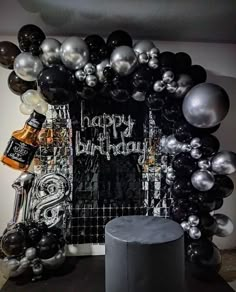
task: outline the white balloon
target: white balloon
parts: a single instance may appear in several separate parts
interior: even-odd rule
[[[39,113],[42,114],[46,114],[48,110],[48,103],[47,103],[44,101],[40,101],[35,107],[34,105],[34,110]]]
[[[28,105],[32,105],[32,106],[36,105],[42,101],[42,97],[40,93],[38,91],[30,89],[31,90],[27,90],[21,97],[21,101],[25,104]]]
[[[30,115],[32,113],[34,109],[31,105],[27,105],[23,103],[21,103],[19,107],[21,113],[25,115]]]

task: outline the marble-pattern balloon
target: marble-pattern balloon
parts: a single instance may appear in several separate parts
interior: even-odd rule
[[[78,37],[68,37],[62,44],[60,49],[60,53],[61,59],[64,65],[68,68],[72,70],[77,70],[82,68],[88,63],[89,57],[89,50],[87,45],[85,41]]]
[[[220,237],[224,237],[228,236],[233,233],[234,228],[233,224],[230,218],[227,216],[223,214],[214,214],[213,216],[216,221],[217,225],[217,231],[216,229],[215,235],[219,236]]]
[[[51,65],[60,63],[60,50],[61,44],[58,40],[51,38],[46,38],[42,43],[40,47],[40,56],[39,56],[42,62],[45,66],[49,66]]]
[[[182,108],[184,116],[189,123],[194,126],[200,128],[208,128],[213,127],[217,125],[224,119],[228,112],[230,103],[229,102],[229,98],[227,94],[224,89],[217,85],[209,83],[202,83],[193,87],[187,94],[184,99]]]
[[[34,56],[29,53],[20,53],[16,58],[14,62],[14,70],[17,75],[18,76],[22,79],[26,81],[35,81],[37,78],[39,74],[43,69],[43,65],[40,59],[36,56]]]
[[[134,52],[133,49],[127,46],[121,46],[119,47],[118,47],[112,52],[110,60],[111,66],[116,72],[122,76],[128,75],[132,73],[134,70],[137,64],[137,57]]]
[[[150,52],[154,47],[155,49],[155,46],[153,42],[149,40],[140,40],[142,41],[138,41],[135,43],[133,48],[136,53],[137,51],[137,54],[146,53]]]
[[[228,175],[233,174],[236,170],[236,153],[229,151],[222,151],[220,152],[214,156],[211,162],[212,164],[212,169],[215,173],[223,175]]]
[[[202,191],[207,191],[211,189],[214,185],[215,181],[214,175],[209,171],[205,170],[197,170],[192,174],[191,179],[192,185],[198,190],[204,192]]]

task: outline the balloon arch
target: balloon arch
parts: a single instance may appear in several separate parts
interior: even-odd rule
[[[12,71],[7,79],[10,90],[21,97],[20,112],[26,115],[36,111],[45,115],[49,106],[70,105],[71,115],[80,115],[79,103],[85,103],[92,113],[111,112],[109,116],[104,114],[99,116],[117,124],[112,129],[116,136],[116,126],[120,128],[122,123],[129,128],[133,126],[133,117],[141,123],[145,123],[143,116],[151,115],[158,129],[158,136],[149,135],[148,139],[158,140],[158,149],[156,143],[153,151],[158,151],[170,162],[162,169],[161,186],[162,192],[170,194],[171,200],[167,216],[180,223],[185,232],[186,241],[186,260],[190,262],[192,271],[196,276],[207,277],[220,268],[221,260],[220,252],[212,241],[213,236],[227,236],[233,232],[233,224],[226,215],[214,212],[223,206],[223,200],[233,192],[234,184],[228,176],[236,171],[236,154],[229,151],[219,151],[220,144],[217,138],[212,135],[219,128],[229,109],[229,98],[225,90],[216,84],[206,83],[207,73],[203,67],[192,63],[191,57],[184,52],[174,53],[167,51],[161,53],[152,41],[137,41],[134,45],[129,33],[120,30],[112,32],[106,40],[97,35],[91,35],[83,39],[79,37],[69,37],[61,44],[58,40],[46,37],[42,30],[34,25],[24,25],[18,33],[19,48],[9,41],[0,42],[0,65]],[[47,261],[56,267],[63,262],[62,252],[64,244],[62,236],[56,229],[49,229],[44,226],[33,222],[22,222],[11,226],[2,237],[2,256],[12,277],[18,275],[31,265],[36,276],[41,274],[43,267],[47,267]],[[109,149],[95,148],[108,157],[113,150],[113,156],[121,154],[139,153],[141,157],[141,167],[153,165],[153,161],[145,159],[145,155],[150,154],[151,148],[144,150],[137,146],[140,137],[137,133],[134,141],[128,141],[126,151],[111,144]],[[124,128],[123,137],[130,138],[132,130],[128,135]],[[132,116],[126,122],[123,114]],[[11,240],[14,241],[15,248],[11,248]],[[44,246],[48,246],[48,252],[44,253]],[[95,125],[101,127],[101,120]],[[87,118],[86,122],[96,123]],[[111,117],[119,121],[114,122]]]

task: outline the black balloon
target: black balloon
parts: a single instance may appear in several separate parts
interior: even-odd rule
[[[168,121],[178,122],[181,118],[182,115],[181,104],[179,101],[168,98],[166,98],[165,101],[165,105],[163,114]],[[163,92],[162,93],[163,95]]]
[[[17,55],[18,55],[21,53],[19,49],[14,43],[7,41],[3,41],[1,42],[0,43],[0,65],[5,68],[9,69],[13,69],[14,61]]]
[[[219,124],[213,127],[207,128],[197,128],[193,127],[194,130],[197,136],[200,136],[214,133],[215,132],[218,130],[221,124]]]
[[[119,30],[112,32],[108,37],[107,42],[107,46],[110,53],[117,47],[122,46],[127,46],[132,47],[132,39],[130,35],[126,32],[121,30]]]
[[[202,239],[193,241],[187,245],[186,250],[187,268],[193,276],[199,279],[205,280],[214,279],[215,275],[219,270],[221,266],[221,256],[220,252],[216,246],[210,241],[204,238]]]
[[[192,62],[191,58],[188,54],[183,52],[180,52],[175,54],[175,71],[180,73],[184,73],[189,71],[189,69],[191,66]]]
[[[40,241],[41,237],[42,237],[42,233],[39,229],[35,227],[36,228],[31,228],[28,232],[28,237],[32,245],[33,243],[33,245]]]
[[[136,90],[138,91],[145,92],[153,86],[153,78],[152,69],[146,66],[140,66],[134,73],[132,77],[132,83]]]
[[[173,69],[175,65],[175,54],[171,52],[167,51],[163,52],[159,55],[159,62],[162,68],[167,69]]]
[[[223,205],[224,201],[222,198],[217,198],[215,201],[215,208],[214,209],[215,211],[220,209]]]
[[[161,95],[161,94],[154,92],[153,92],[149,94],[148,95],[146,99],[146,105],[151,109],[149,110],[156,111],[161,111],[163,108],[165,103]]]
[[[103,71],[103,74],[106,80],[106,82],[112,82],[117,75],[115,71],[110,67],[105,67]]]
[[[28,25],[25,25],[19,30],[18,35],[18,40],[20,49],[25,52],[30,52],[34,55],[38,55],[39,53],[39,49],[41,44],[46,37],[44,33],[40,28],[35,25],[31,24],[26,24]]]
[[[178,178],[177,177],[173,184],[171,188],[172,194],[175,198],[186,198],[192,193],[193,189],[193,188],[189,179],[185,177]]]
[[[172,165],[174,170],[176,171],[176,175],[181,176],[191,176],[191,175],[197,168],[196,161],[187,153],[181,153],[177,155],[176,155]]]
[[[14,71],[12,71],[9,76],[8,79],[8,85],[10,89],[13,93],[17,95],[21,95],[25,92],[30,89],[34,89],[35,90],[37,89],[37,85],[36,81],[30,82],[23,80],[17,75],[16,75]]]
[[[38,85],[45,101],[52,105],[61,105],[70,103],[73,99],[75,94],[75,79],[73,74],[68,70],[61,66],[53,66],[55,67],[48,68],[44,70],[39,74],[38,81]]]
[[[8,231],[3,235],[2,239],[1,244],[2,251],[8,256],[18,256],[24,253],[26,246],[25,236],[23,231],[19,229],[13,229]]]
[[[185,143],[189,143],[195,135],[194,134],[193,128],[192,126],[188,124],[183,122],[184,123],[178,123],[176,124],[175,135],[176,139],[181,142]]]
[[[191,66],[190,70],[190,74],[193,80],[194,84],[197,84],[205,82],[207,78],[207,73],[205,69],[202,66],[198,65],[194,65],[192,66]]]
[[[41,239],[37,246],[39,257],[43,259],[48,259],[52,257],[58,252],[59,248],[59,243],[57,237],[53,234],[49,232],[47,234],[43,234]]]
[[[103,38],[98,35],[90,35],[85,38],[85,42],[86,42],[89,48],[90,57],[90,61],[94,64],[98,64],[107,57],[108,53],[108,51],[106,47],[106,44]]]
[[[201,142],[202,146],[201,147],[201,151],[203,156],[207,157],[211,156],[215,154],[219,151],[220,145],[220,144],[218,140],[215,136],[210,135],[206,135],[202,137],[201,138]]]
[[[171,218],[177,222],[179,222],[180,223],[188,218],[188,213],[187,208],[182,205],[179,204],[177,205],[172,206],[171,211],[170,209],[170,214]]]
[[[215,178],[215,183],[213,187],[209,192],[210,195],[214,198],[225,198],[231,195],[234,189],[234,184],[232,180],[228,176],[224,175],[216,175]]]
[[[113,80],[113,86],[110,92],[112,99],[118,102],[125,102],[129,99],[131,95],[130,90],[130,79],[126,77],[120,77]]]
[[[210,214],[206,213],[201,215],[200,220],[202,234],[207,237],[211,237],[212,236],[216,233],[217,228],[217,224],[216,221]]]

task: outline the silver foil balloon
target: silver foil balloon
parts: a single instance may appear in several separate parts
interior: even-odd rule
[[[148,57],[147,53],[142,53],[138,56],[138,60],[140,64],[147,64],[149,61],[149,55]]]
[[[184,99],[182,108],[184,116],[188,122],[192,125],[196,127],[203,128],[208,128],[213,127],[217,125],[224,119],[228,112],[229,108],[229,98],[227,94],[224,89],[217,85],[209,83],[201,83],[192,88],[188,93]]]
[[[118,47],[112,52],[110,60],[111,66],[117,73],[123,76],[131,74],[134,70],[137,64],[137,57],[134,52],[133,49],[127,46],[122,46]]]
[[[85,74],[90,75],[95,73],[96,71],[96,69],[94,65],[90,63],[88,63],[84,66],[84,70]]]
[[[182,144],[181,151],[184,152],[190,152],[192,149],[190,145],[188,144]]]
[[[171,135],[162,140],[161,143],[161,149],[163,153],[171,154],[171,155],[180,153],[183,144],[181,142],[177,141],[174,135]]]
[[[32,260],[36,257],[37,253],[37,252],[36,248],[32,247],[28,248],[27,248],[25,252],[25,256],[28,260]]]
[[[162,76],[162,81],[168,84],[169,83],[170,83],[174,80],[174,76],[175,77],[173,72],[169,70],[165,72],[164,72]]]
[[[158,56],[160,52],[158,48],[154,47],[148,52],[148,54],[151,58],[158,57]]]
[[[132,95],[132,98],[137,101],[144,101],[145,99],[145,92],[136,91],[136,93],[135,91]]]
[[[16,58],[14,62],[14,70],[17,76],[26,81],[35,81],[37,78],[39,74],[43,69],[43,65],[41,61],[37,56],[33,56],[32,54],[28,53],[20,53]]]
[[[57,253],[56,255],[51,258],[47,259],[41,259],[41,261],[44,267],[48,269],[56,269],[64,263],[66,257],[65,252],[65,250],[64,249],[60,249]]]
[[[94,75],[87,75],[86,80],[86,84],[91,87],[95,87],[97,83],[97,77]]]
[[[60,63],[61,59],[60,58],[60,50],[61,44],[58,40],[51,38],[46,38],[42,43],[40,47],[40,56],[39,56],[42,62],[45,66],[49,66],[51,65]]]
[[[227,216],[223,214],[214,214],[213,216],[217,223],[217,229],[215,233],[215,235],[219,236],[220,237],[226,237],[233,233],[234,228],[233,224],[230,218]]]
[[[188,218],[188,221],[191,227],[196,227],[200,222],[200,220],[198,216],[194,215],[190,215]]]
[[[155,82],[153,86],[153,90],[156,92],[161,92],[166,88],[166,84],[161,80],[159,80]]]
[[[110,61],[107,59],[104,60],[96,66],[96,74],[98,78],[98,79],[100,82],[104,82],[105,80],[104,73],[103,75],[104,68],[109,66],[110,65]]]
[[[191,180],[193,187],[200,191],[207,191],[211,189],[214,185],[215,181],[214,175],[209,171],[205,170],[196,170],[192,175]]]
[[[159,66],[159,62],[157,58],[154,57],[150,59],[148,63],[148,66],[153,69],[157,69]]]
[[[80,69],[81,70],[77,70],[75,73],[75,75],[76,79],[77,79],[81,82],[85,80],[86,79],[86,75],[84,71]]]
[[[189,231],[190,227],[190,226],[189,222],[183,221],[184,222],[180,222],[182,223],[180,224],[184,231]]]
[[[85,41],[78,37],[74,36],[75,37],[70,37],[65,40],[62,44],[60,49],[60,53],[61,59],[64,65],[68,68],[72,70],[77,70],[82,68],[88,63],[89,57],[89,50],[87,45]]]
[[[171,82],[166,85],[166,90],[170,93],[175,93],[177,89],[177,83],[174,81]]]
[[[199,228],[197,227],[191,227],[189,230],[189,235],[192,239],[196,240],[200,238],[201,238],[201,232]]]
[[[200,159],[202,155],[202,153],[200,149],[196,148],[195,148],[191,150],[190,154],[192,158],[196,159]]]
[[[143,53],[147,53],[151,51],[151,50],[156,47],[155,46],[153,42],[148,40],[140,40],[142,41],[137,41],[134,46],[133,48],[135,52],[137,52],[139,54]]]
[[[236,153],[229,151],[222,151],[220,152],[214,156],[211,162],[212,164],[212,169],[215,173],[223,175],[227,175],[232,174],[236,171]]]
[[[191,147],[195,149],[196,148],[202,147],[201,146],[201,139],[197,137],[196,137],[192,139],[190,143]]]
[[[201,169],[205,170],[210,168],[211,166],[211,162],[209,160],[205,159],[202,159],[198,161],[198,167]]]

